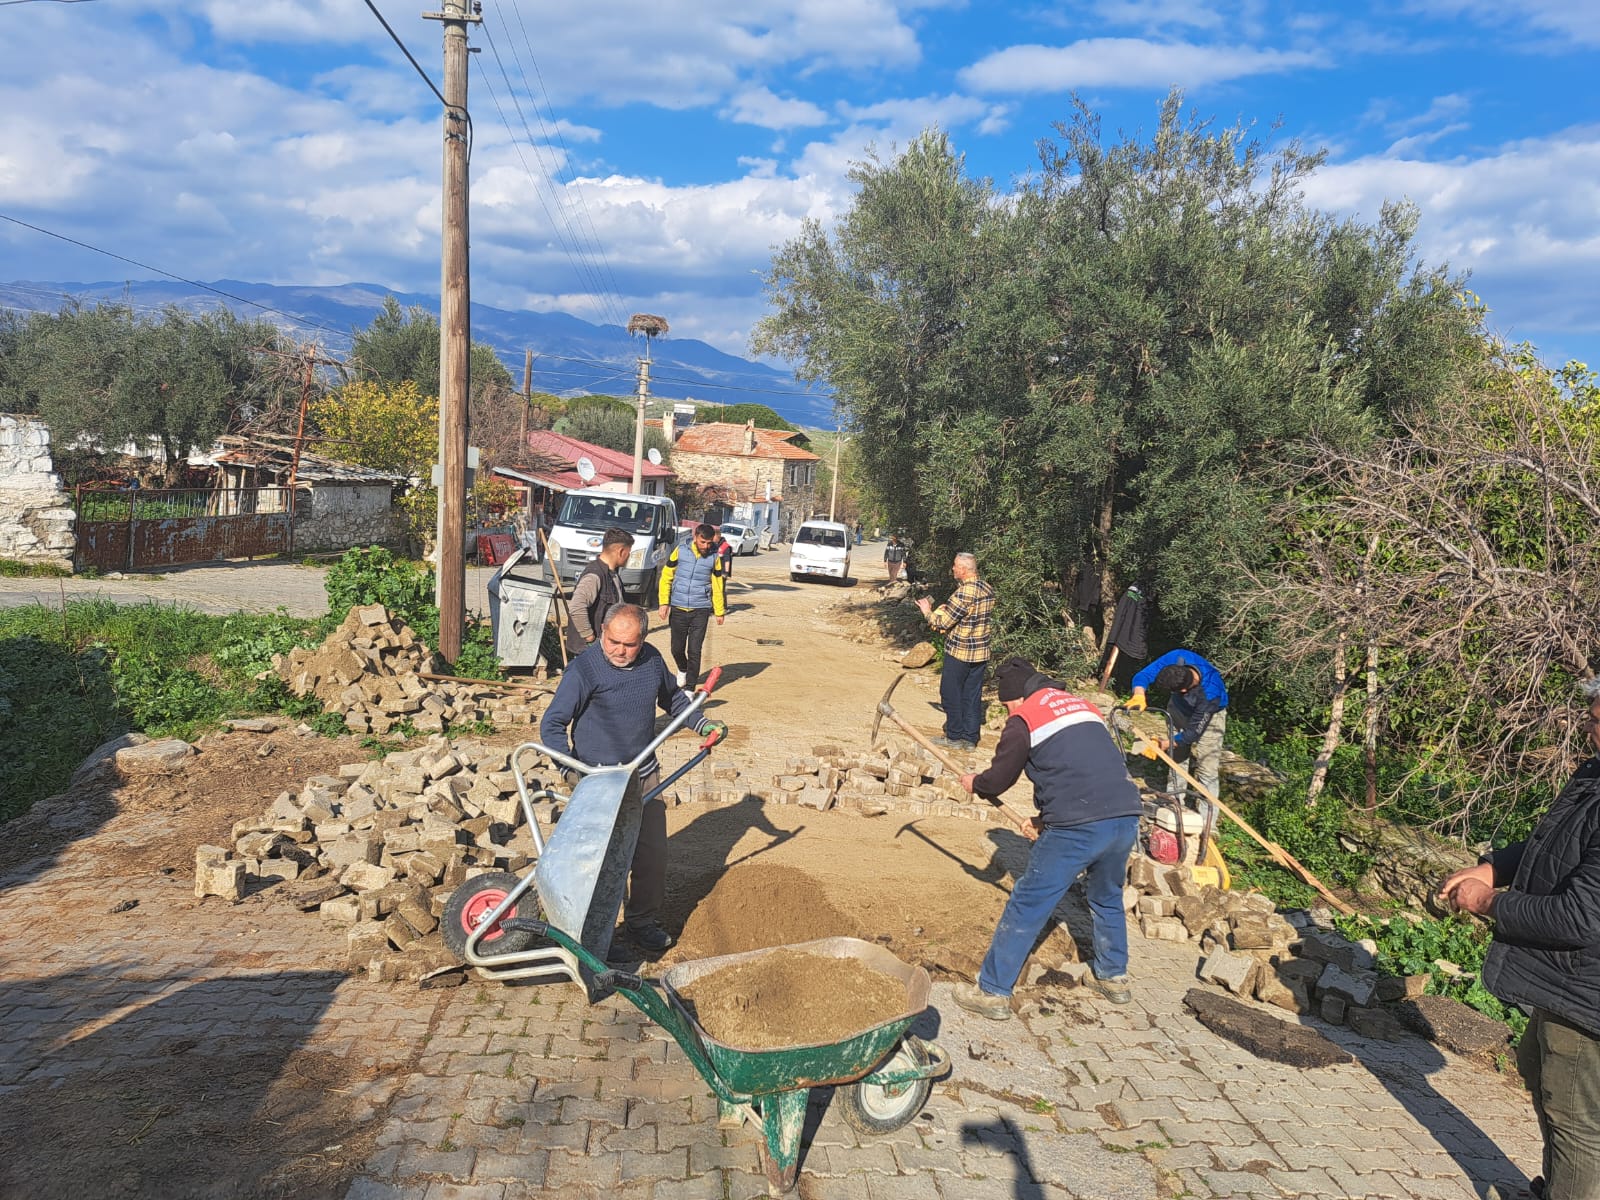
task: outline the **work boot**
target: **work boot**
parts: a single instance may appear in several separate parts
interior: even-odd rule
[[[930,739],[932,744],[941,748],[950,749],[960,749],[966,744],[941,735]]]
[[[628,936],[640,949],[652,953],[662,953],[676,943],[674,937],[658,924],[653,923],[636,927],[627,927]]]
[[[977,984],[960,984],[954,988],[954,998],[959,1005],[968,1011],[995,1021],[1002,1021],[1010,1019],[1012,1015],[1010,998],[983,991]]]
[[[1116,1005],[1125,1005],[1131,1002],[1130,978],[1125,974],[1103,978],[1091,974],[1092,985],[1103,994],[1107,1000]]]

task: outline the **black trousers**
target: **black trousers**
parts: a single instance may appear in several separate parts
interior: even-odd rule
[[[676,668],[687,676],[685,686],[691,689],[696,686],[700,678],[702,649],[712,612],[711,608],[682,609],[673,607],[669,615],[669,627],[671,635],[671,649]]]

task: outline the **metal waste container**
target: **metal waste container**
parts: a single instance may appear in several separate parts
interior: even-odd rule
[[[496,653],[503,667],[535,668],[540,664],[542,642],[555,590],[542,563],[537,562],[529,549],[521,548],[512,553],[501,567],[490,577],[488,589],[491,623]]]

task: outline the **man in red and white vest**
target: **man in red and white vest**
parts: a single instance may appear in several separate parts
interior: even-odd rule
[[[995,1020],[1009,1019],[1011,991],[1035,942],[1073,882],[1082,874],[1093,923],[1093,983],[1113,1004],[1129,1004],[1128,937],[1122,898],[1128,858],[1136,839],[1142,802],[1122,755],[1096,706],[1036,671],[1029,660],[1012,657],[996,673],[999,697],[1011,712],[988,769],[961,777],[963,788],[994,803],[1027,772],[1039,813],[1032,821],[1034,840],[1027,869],[1014,887],[997,926],[976,984],[956,988],[956,1000],[966,1009]]]

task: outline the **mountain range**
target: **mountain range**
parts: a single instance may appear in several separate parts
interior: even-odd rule
[[[67,303],[126,303],[142,314],[173,305],[192,313],[226,306],[242,318],[270,320],[300,341],[315,341],[327,352],[340,355],[350,350],[353,332],[370,324],[390,294],[406,307],[418,306],[438,315],[438,296],[393,291],[376,284],[355,283],[333,286],[282,286],[223,279],[201,286],[169,281],[93,282],[18,281],[0,284],[0,306],[23,311],[56,311]],[[637,360],[644,344],[617,325],[597,325],[565,313],[507,310],[474,303],[471,307],[472,339],[493,346],[517,382],[521,383],[525,349],[534,351],[533,389],[564,396],[588,393],[633,395]],[[667,336],[652,344],[651,392],[654,396],[713,403],[761,403],[796,425],[832,427],[833,401],[825,390],[809,389],[781,368],[731,355],[699,340]]]

